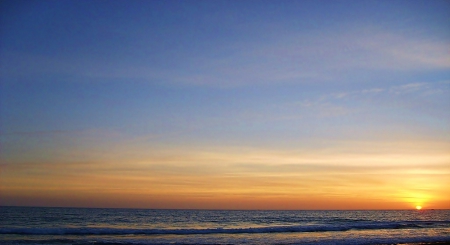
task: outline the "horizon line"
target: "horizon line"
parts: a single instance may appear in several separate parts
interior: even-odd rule
[[[450,208],[423,208],[419,210],[414,208],[406,209],[222,209],[218,209],[184,208],[149,208],[127,207],[88,207],[80,206],[82,207],[70,206],[32,206],[22,205],[24,206],[18,205],[0,205],[0,208],[6,207],[19,208],[68,208],[77,209],[75,208],[82,209],[124,209],[147,210],[180,210],[193,211],[400,211],[413,210],[419,212],[431,210],[450,210]]]

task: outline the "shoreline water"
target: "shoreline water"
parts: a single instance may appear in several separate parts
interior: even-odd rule
[[[450,245],[450,241],[448,242],[427,242],[411,243],[398,243],[395,245]],[[379,244],[382,245],[391,245],[389,244]]]
[[[162,210],[130,209],[108,209],[21,207],[0,207],[0,244],[32,245],[43,244],[65,245],[70,244],[120,245],[204,244],[245,244],[249,245],[266,244],[283,244],[292,245],[301,244],[405,245],[450,245],[450,210],[380,210],[334,211],[326,210],[312,211],[302,210],[298,211],[224,210]]]

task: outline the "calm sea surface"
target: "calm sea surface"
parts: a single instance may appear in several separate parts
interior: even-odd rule
[[[9,207],[0,207],[0,244],[383,244],[425,242],[450,242],[450,210],[429,210],[417,211],[413,210],[393,211],[222,211],[200,210],[168,210],[53,208]]]

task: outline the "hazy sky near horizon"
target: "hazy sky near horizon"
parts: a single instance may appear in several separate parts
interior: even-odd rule
[[[450,208],[450,1],[308,1],[1,1],[0,6],[0,205],[173,208],[278,209],[360,209],[411,208],[421,204],[425,208]]]

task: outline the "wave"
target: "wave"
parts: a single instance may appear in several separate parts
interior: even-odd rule
[[[139,229],[107,228],[90,227],[76,228],[69,227],[59,228],[0,228],[0,234],[40,235],[181,235],[222,234],[260,233],[318,232],[337,231],[360,230],[395,229],[413,229],[442,227],[446,227],[450,226],[450,221],[416,221],[412,222],[373,222],[361,224],[357,224],[335,225],[331,224],[325,225],[308,225],[286,226],[253,227],[241,228],[215,228],[193,229]]]

